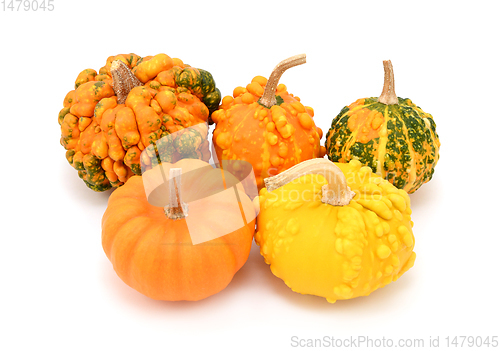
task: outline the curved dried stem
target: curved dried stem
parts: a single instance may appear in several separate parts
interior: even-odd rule
[[[268,191],[272,191],[306,174],[320,174],[326,179],[328,183],[322,187],[322,202],[336,206],[343,206],[348,204],[355,195],[348,185],[345,177],[339,167],[329,160],[320,158],[317,158],[304,161],[290,168],[275,176],[269,177],[263,180]]]
[[[383,61],[384,71],[384,83],[383,90],[378,100],[380,102],[389,105],[398,104],[398,98],[395,92],[394,83],[394,76],[392,64],[390,60]]]
[[[280,62],[274,69],[271,74],[264,89],[264,92],[259,102],[263,105],[269,108],[276,104],[276,99],[275,95],[277,86],[282,75],[286,70],[292,67],[306,63],[306,54],[301,54],[299,55],[293,56]]]
[[[120,60],[116,60],[111,64],[110,71],[112,76],[113,82],[113,88],[117,97],[117,102],[120,104],[124,104],[129,93],[134,87],[141,86],[143,85],[124,62]]]

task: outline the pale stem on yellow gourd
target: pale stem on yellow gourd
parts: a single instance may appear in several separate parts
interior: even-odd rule
[[[306,174],[314,174],[321,175],[326,179],[328,183],[322,187],[322,202],[328,204],[336,206],[343,206],[348,204],[355,195],[348,185],[345,177],[340,168],[330,161],[322,158],[317,158],[304,161],[284,171],[277,175],[264,179],[265,186],[268,191],[272,191]]]
[[[394,76],[392,64],[390,60],[383,61],[384,71],[384,83],[383,90],[378,100],[380,102],[384,104],[389,105],[398,104],[398,98],[395,92],[394,83]]]
[[[113,82],[113,88],[119,104],[124,104],[129,93],[134,87],[141,86],[143,85],[124,62],[120,60],[116,60],[111,64],[110,71],[112,76]]]
[[[188,204],[182,201],[181,190],[181,182],[182,168],[171,168],[169,174],[169,204],[164,207],[164,211],[167,217],[174,220],[185,218],[188,214]]]
[[[306,62],[306,54],[301,54],[299,55],[293,56],[280,62],[274,69],[271,74],[264,89],[264,92],[262,96],[259,101],[260,103],[268,108],[270,108],[277,103],[275,93],[276,95],[276,89],[279,83],[279,81],[283,73],[288,69],[295,66],[303,64]]]

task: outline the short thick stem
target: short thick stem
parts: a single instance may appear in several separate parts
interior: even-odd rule
[[[188,214],[188,204],[182,201],[181,190],[181,182],[182,168],[171,168],[169,175],[169,203],[164,209],[165,215],[170,219],[175,220],[185,218]]]
[[[111,65],[110,69],[113,81],[113,88],[117,97],[117,102],[120,104],[124,104],[128,95],[132,89],[138,86],[143,86],[142,82],[138,79],[124,62],[120,60],[115,60]]]
[[[392,64],[390,60],[383,61],[384,71],[384,84],[382,93],[379,98],[378,101],[387,105],[398,104],[398,98],[395,92],[394,83],[394,76]]]
[[[279,81],[283,73],[288,69],[295,66],[300,65],[306,62],[306,54],[301,54],[289,58],[280,62],[274,69],[271,74],[264,89],[264,92],[259,102],[266,107],[270,108],[277,103],[275,93],[276,95],[276,89],[279,83]]]
[[[321,175],[326,179],[328,183],[322,187],[322,202],[328,204],[336,206],[343,206],[348,204],[355,195],[347,184],[345,177],[340,168],[330,161],[322,158],[317,158],[304,161],[290,168],[275,176],[264,179],[265,185],[268,191],[272,191],[306,174],[316,174]]]

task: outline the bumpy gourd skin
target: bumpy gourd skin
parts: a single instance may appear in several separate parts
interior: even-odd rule
[[[186,65],[179,59],[162,54],[142,58],[134,54],[109,56],[105,66],[97,72],[91,69],[86,69],[79,74],[75,83],[75,88],[66,95],[58,120],[61,127],[61,144],[65,147],[67,160],[76,170],[87,186],[96,191],[104,191],[112,187],[119,187],[133,175],[141,175],[140,153],[148,146],[165,136],[194,125],[207,122],[210,112],[216,109],[220,101],[220,93],[216,88],[210,73]],[[111,66],[114,60],[120,60],[126,64],[144,85],[131,90],[124,104],[118,104],[113,87]],[[185,149],[177,150],[182,154],[197,155],[197,158],[207,161],[211,158],[206,138],[200,142],[183,143]],[[210,103],[210,107],[204,104],[205,99]],[[187,144],[191,149],[186,149]]]
[[[319,175],[305,175],[271,192],[264,188],[260,192],[259,200],[260,206],[257,231],[255,239],[265,260],[269,264],[273,274],[280,278],[295,292],[325,297],[330,303],[339,300],[365,296],[397,279],[413,265],[416,256],[413,251],[414,243],[409,195],[404,191],[396,188],[386,180],[372,173],[369,167],[363,166],[356,159],[346,164],[336,164],[343,172],[349,186],[356,195],[347,206],[332,206],[321,202],[321,188],[326,182],[325,178]]]
[[[439,158],[440,141],[436,132],[436,125],[431,115],[425,112],[409,99],[398,98],[399,104],[389,105],[378,102],[377,98],[360,99],[343,109],[333,121],[331,127],[326,136],[326,148],[329,159],[334,162],[348,162],[352,159],[357,159],[364,165],[368,166],[375,172],[388,180],[397,187],[411,193],[415,192],[421,185],[431,180],[436,165]]]
[[[229,96],[223,97],[220,109],[212,113],[212,118],[216,125],[213,135],[213,142],[217,156],[219,160],[244,160],[252,164],[255,174],[257,185],[259,189],[264,186],[263,179],[281,172],[304,160],[324,156],[325,150],[320,144],[322,130],[316,126],[313,120],[314,112],[312,108],[303,105],[298,97],[288,93],[285,84],[279,84],[276,90],[277,104],[269,108],[260,104],[259,100],[263,93],[268,79],[257,75],[247,87],[236,87],[233,92],[233,97]]]

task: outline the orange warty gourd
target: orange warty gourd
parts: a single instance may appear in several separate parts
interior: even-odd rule
[[[234,88],[233,95],[224,97],[220,109],[211,114],[216,127],[213,133],[213,145],[219,161],[226,160],[243,160],[252,164],[257,184],[259,189],[264,186],[263,179],[281,172],[305,160],[324,156],[326,152],[325,148],[319,144],[323,131],[316,126],[313,120],[314,112],[312,108],[302,104],[300,98],[288,92],[286,86],[279,83],[280,77],[288,68],[305,63],[305,55],[297,55],[281,62],[276,67],[268,79],[258,75],[245,87]]]
[[[104,191],[112,187],[119,187],[132,176],[141,174],[140,154],[147,146],[166,135],[197,124],[207,122],[210,112],[218,107],[220,100],[220,92],[215,87],[212,76],[206,71],[190,67],[177,58],[171,58],[165,54],[145,57],[129,54],[108,57],[106,65],[97,72],[92,69],[86,69],[79,74],[75,83],[75,88],[66,95],[58,120],[61,127],[61,143],[67,151],[65,156],[88,187],[96,191]],[[200,159],[209,160],[208,140],[201,143],[191,144],[189,152],[197,151]]]
[[[107,208],[102,219],[102,246],[119,277],[127,284],[141,293],[153,299],[173,301],[182,300],[196,301],[212,295],[224,289],[247,260],[250,250],[255,229],[255,217],[245,225],[239,225],[243,219],[228,215],[230,207],[235,205],[235,198],[239,199],[237,206],[246,213],[255,214],[253,204],[239,183],[234,190],[220,191],[221,169],[215,168],[203,161],[195,159],[184,159],[173,164],[164,163],[144,172],[143,176],[133,176],[121,187],[115,190],[110,196]],[[165,207],[151,205],[159,202],[146,195],[143,178],[150,177],[162,180],[162,173],[171,175],[168,186],[171,195],[173,188],[176,195],[170,197]],[[205,237],[213,239],[193,245],[192,232],[201,232]],[[218,238],[221,229],[240,228]],[[224,171],[224,181],[234,180],[231,175]],[[182,172],[182,182],[172,180]],[[218,193],[216,200],[211,195]]]

